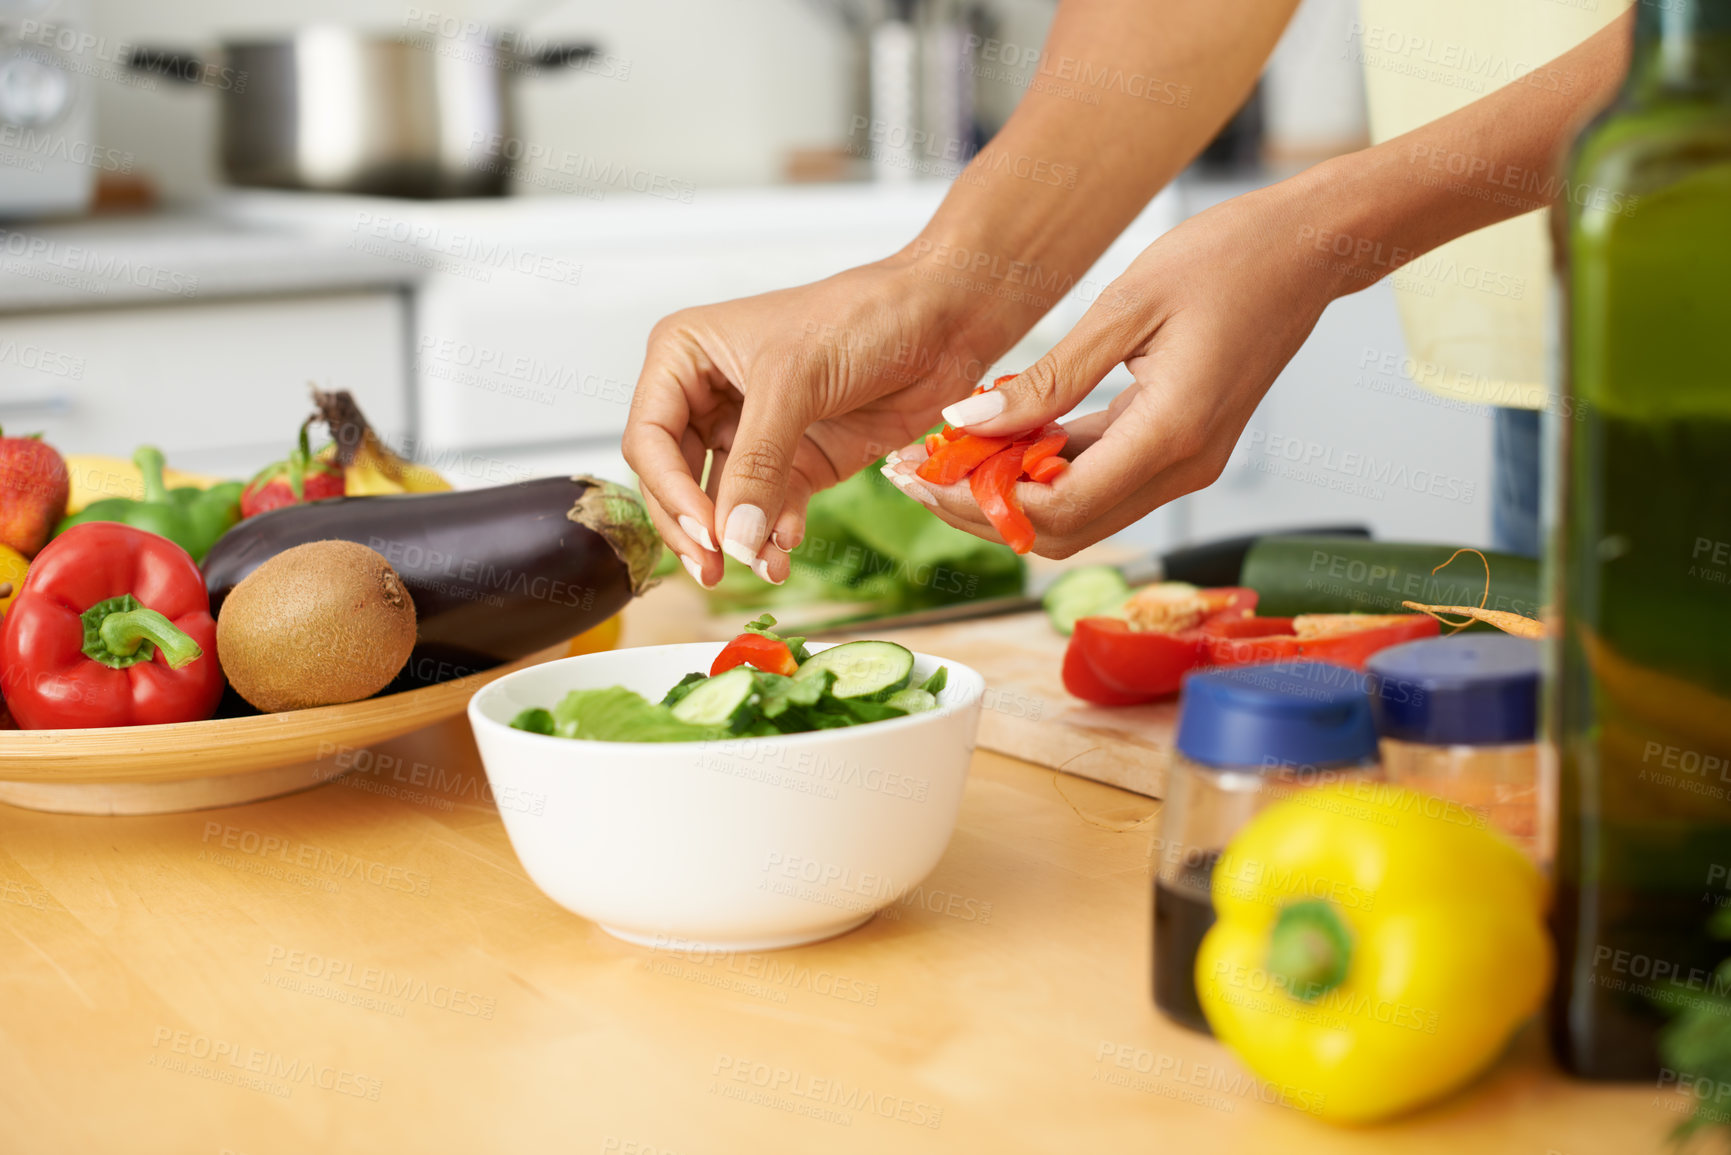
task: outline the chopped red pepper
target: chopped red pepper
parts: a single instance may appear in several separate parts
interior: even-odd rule
[[[1060,426],[1054,423],[1046,426],[1031,442],[1027,443],[1023,455],[1022,463],[1024,471],[1030,471],[1042,461],[1054,459],[1067,443],[1068,433]]]
[[[1069,462],[1060,457],[1050,457],[1042,460],[1030,467],[1025,467],[1029,479],[1038,483],[1049,484],[1069,467]]]
[[[1202,662],[1204,639],[1198,628],[1167,632],[1134,629],[1129,622],[1119,618],[1097,617],[1078,619],[1065,657],[1065,684],[1070,693],[1099,704],[1128,704],[1154,700],[1177,692],[1184,674]],[[1094,683],[1106,687],[1117,701],[1105,701],[1088,693],[1089,684],[1071,673],[1072,655],[1077,665],[1086,668]]]
[[[1187,594],[1182,587],[1151,587],[1124,605],[1127,618],[1087,617],[1077,621],[1065,658],[1063,673],[1066,688],[1075,696],[1100,705],[1121,705],[1154,700],[1177,692],[1185,672],[1206,665],[1243,665],[1303,659],[1325,661],[1361,669],[1367,657],[1383,648],[1438,633],[1436,622],[1425,615],[1318,614],[1287,618],[1254,618],[1255,591],[1226,587]]]
[[[740,665],[748,664],[766,672],[790,676],[798,670],[798,664],[785,641],[755,632],[746,632],[738,635],[723,648],[712,665],[710,672],[711,677]]]
[[[968,477],[974,498],[992,524],[1018,554],[1030,551],[1036,535],[1016,495],[1015,484],[1024,477],[1039,483],[1051,483],[1069,464],[1057,456],[1069,439],[1063,428],[1054,423],[1018,437],[994,437],[974,435],[948,425],[924,438],[927,457],[916,469],[916,476],[935,485],[948,486]],[[972,391],[976,395],[1014,379],[1018,375],[1010,373]]]
[[[965,435],[948,441],[922,463],[916,471],[918,477],[937,485],[948,486],[961,481],[991,457],[1013,444],[1010,438],[986,437]]]
[[[35,559],[21,589],[0,626],[0,688],[15,720],[24,729],[88,728],[197,721],[212,716],[225,686],[216,655],[215,629],[201,572],[184,549],[166,538],[119,523],[93,522],[74,526],[51,541]]]
[[[1367,657],[1387,647],[1440,633],[1436,621],[1424,614],[1318,614],[1287,618],[1248,618],[1228,623],[1212,622],[1204,624],[1208,664],[1238,665],[1297,660],[1324,661],[1361,669]]]
[[[1035,532],[1016,495],[1015,488],[1021,473],[1021,449],[1011,446],[992,456],[969,476],[970,490],[980,509],[1009,546],[1018,554],[1028,553],[1035,541]]]

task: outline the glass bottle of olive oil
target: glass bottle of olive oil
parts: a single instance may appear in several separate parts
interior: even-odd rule
[[[1551,1008],[1551,1033],[1560,1062],[1576,1074],[1598,1078],[1646,1078],[1657,1072],[1656,1033],[1669,1014],[1717,988],[1712,969],[1731,949],[1705,932],[1712,911],[1731,902],[1731,0],[1638,0],[1632,66],[1620,96],[1578,137],[1555,220],[1566,254],[1561,271],[1565,315],[1559,528],[1550,559],[1560,621],[1548,717],[1559,761],[1555,908],[1558,978]]]

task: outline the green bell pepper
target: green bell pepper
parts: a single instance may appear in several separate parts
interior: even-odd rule
[[[239,500],[244,483],[237,481],[221,482],[206,490],[191,486],[167,489],[163,480],[164,454],[152,446],[142,446],[132,457],[143,477],[143,499],[111,498],[93,502],[80,512],[62,521],[55,534],[63,533],[72,526],[88,522],[117,522],[163,536],[184,548],[196,563],[201,560],[218,539],[240,520]]]

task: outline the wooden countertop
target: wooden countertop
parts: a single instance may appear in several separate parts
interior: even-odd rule
[[[349,776],[302,794],[231,809],[142,818],[67,817],[0,808],[0,1150],[35,1153],[578,1152],[684,1155],[723,1152],[1323,1152],[1624,1153],[1657,1150],[1680,1102],[1649,1087],[1597,1087],[1559,1077],[1532,1026],[1474,1090],[1395,1126],[1343,1131],[1266,1103],[1223,1047],[1165,1022],[1150,1004],[1149,851],[1157,802],[994,755],[978,755],[948,854],[921,888],[853,934],[802,949],[711,958],[627,946],[552,903],[526,879],[491,803],[467,727],[460,719],[363,753]]]

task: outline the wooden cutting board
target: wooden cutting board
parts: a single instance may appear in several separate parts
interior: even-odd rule
[[[1060,669],[1067,639],[1055,632],[1043,613],[1037,612],[872,634],[868,628],[859,635],[882,637],[921,652],[953,659],[979,671],[988,683],[979,733],[980,747],[1157,798],[1163,797],[1177,712],[1176,700],[1131,707],[1094,707],[1071,696],[1063,688]]]

